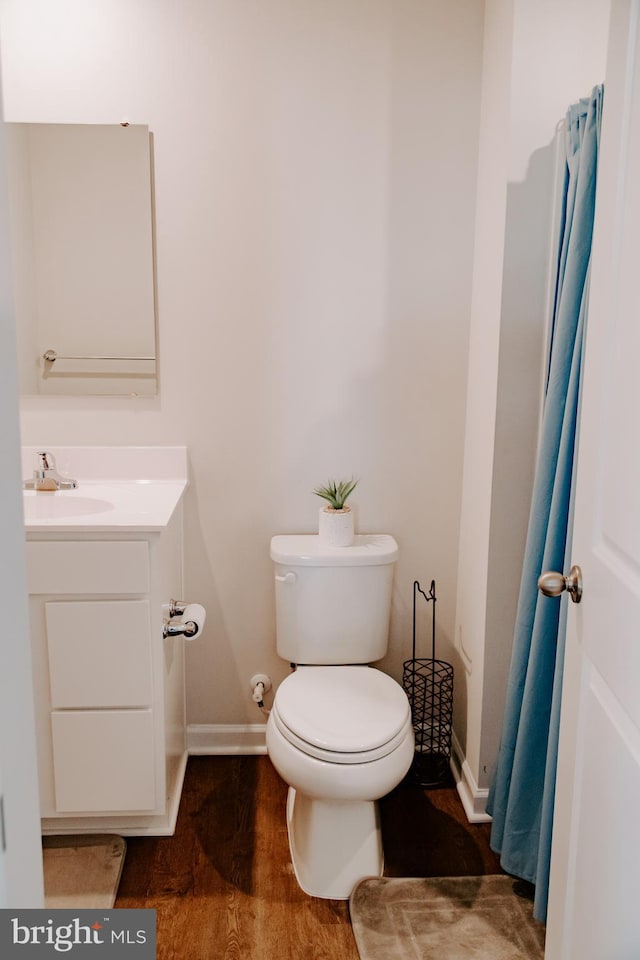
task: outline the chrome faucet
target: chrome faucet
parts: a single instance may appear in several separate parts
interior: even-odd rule
[[[50,452],[44,451],[37,453],[38,461],[38,467],[34,472],[32,478],[24,480],[23,485],[24,489],[32,489],[38,491],[51,491],[73,489],[78,486],[77,480],[60,476],[56,468],[54,456]]]

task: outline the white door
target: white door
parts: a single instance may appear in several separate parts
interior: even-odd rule
[[[0,893],[0,906],[41,907],[43,900],[42,857],[36,761],[33,697],[27,599],[24,566],[24,528],[22,520],[15,329],[10,272],[11,254],[10,246],[7,184],[5,167],[6,151],[0,92],[0,608],[2,619],[0,634],[0,763],[2,767],[2,789],[5,850],[1,854],[0,874],[4,885]]]
[[[640,857],[640,0],[614,0],[605,92],[577,473],[575,529],[569,562],[582,567],[584,593],[580,605],[570,603],[551,878],[546,958],[555,960],[640,960],[640,909],[638,871]]]
[[[2,786],[2,771],[0,766],[0,909],[8,907],[7,898],[5,861],[6,857],[5,853],[6,843],[4,821],[4,798]]]

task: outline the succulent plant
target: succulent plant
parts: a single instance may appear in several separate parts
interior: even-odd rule
[[[356,487],[358,480],[353,478],[350,480],[345,480],[337,482],[331,479],[326,485],[314,489],[314,494],[328,501],[332,509],[337,510],[341,510],[345,508],[345,503],[347,499]]]

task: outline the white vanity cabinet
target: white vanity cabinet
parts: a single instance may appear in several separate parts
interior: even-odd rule
[[[35,693],[42,833],[116,832],[122,835],[173,833],[186,762],[184,638],[163,638],[163,620],[169,600],[182,598],[182,507],[179,503],[167,524],[158,532],[119,530],[27,533],[27,562]]]

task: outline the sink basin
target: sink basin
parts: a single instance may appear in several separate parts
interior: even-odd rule
[[[123,532],[163,530],[169,522],[184,493],[186,483],[185,479],[96,480],[84,478],[77,470],[73,475],[79,477],[79,486],[74,489],[48,492],[23,489],[24,522],[27,533]]]
[[[113,510],[115,505],[107,500],[79,495],[74,491],[55,491],[51,492],[43,491],[23,491],[23,499],[24,517],[26,521],[61,519],[79,516],[91,516]]]

